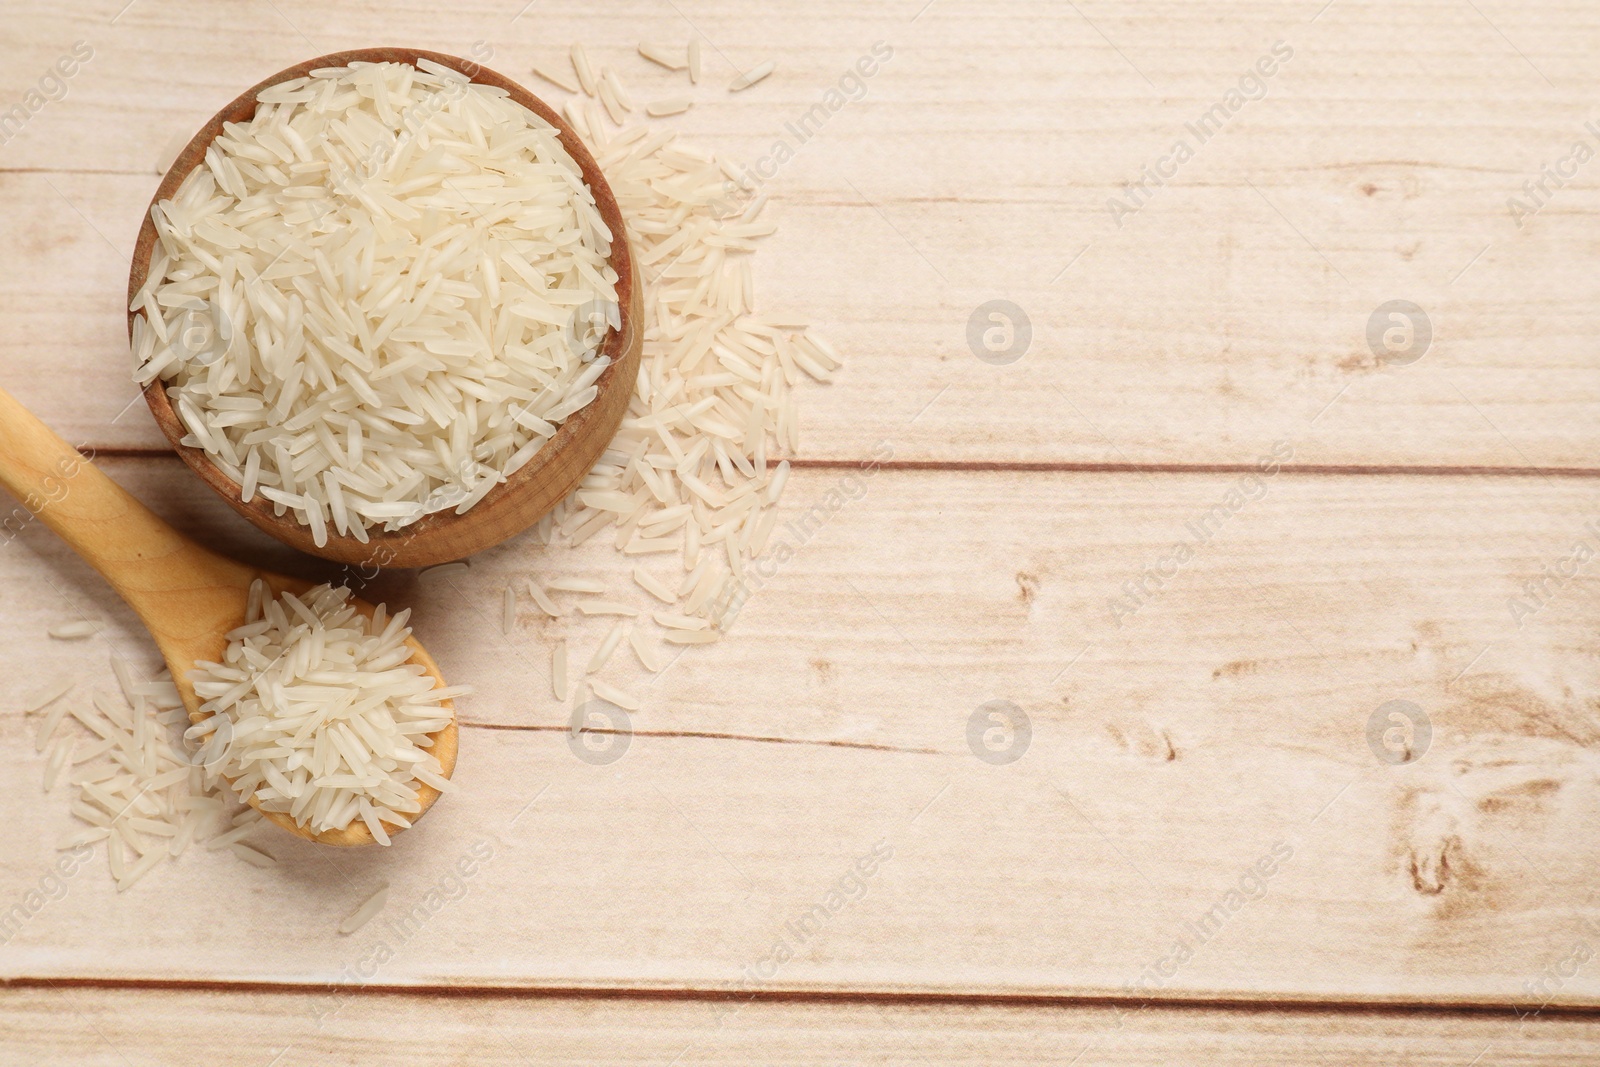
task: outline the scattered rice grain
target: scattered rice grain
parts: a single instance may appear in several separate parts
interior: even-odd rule
[[[563,613],[559,609],[544,590],[532,579],[528,579],[527,588],[531,597],[544,613],[551,617],[561,617]]]
[[[380,912],[386,904],[389,890],[388,883],[380,883],[380,887],[360,905],[358,909],[346,918],[338,927],[338,933],[345,935],[352,934],[361,928]]]
[[[581,43],[574,43],[570,50],[571,62],[582,90],[587,95],[591,97],[596,96],[597,86],[596,78],[586,50]]]
[[[637,47],[639,54],[648,60],[671,71],[681,71],[688,67],[687,52],[660,45],[641,42]]]
[[[673,97],[649,102],[646,106],[646,113],[652,117],[666,117],[681,114],[689,110],[692,106],[692,101],[686,97]]]
[[[559,701],[565,702],[569,694],[568,679],[568,648],[567,643],[564,639],[557,642],[552,652],[552,688],[555,698]]]
[[[104,627],[104,622],[99,620],[78,620],[69,622],[57,624],[49,628],[48,633],[50,637],[65,640],[72,640],[86,638],[100,632]]]
[[[768,60],[733,79],[729,86],[730,91],[740,91],[751,87],[768,77],[775,69],[775,61]]]
[[[634,628],[629,635],[629,642],[640,662],[647,670],[653,673],[658,672],[667,664],[650,645],[640,630]]]
[[[31,690],[23,698],[23,712],[31,713],[44,708],[70,691],[73,685],[73,679],[69,676],[60,676],[50,682]]]
[[[633,695],[619,688],[596,679],[591,679],[590,684],[592,692],[598,697],[629,711],[638,711],[642,705],[641,701]]]
[[[578,607],[579,611],[586,615],[617,615],[634,617],[642,614],[640,610],[630,605],[616,601],[604,600],[579,602]]]
[[[605,583],[598,580],[574,577],[553,578],[546,586],[551,590],[579,593],[596,594],[603,593],[607,590]]]
[[[652,616],[657,623],[666,628],[687,631],[696,631],[706,629],[709,625],[708,621],[702,618],[673,613],[657,611]]]
[[[568,92],[575,93],[579,91],[580,87],[576,81],[554,69],[535,63],[532,67],[532,72],[547,81]]]
[[[668,604],[675,604],[678,598],[674,592],[660,579],[652,575],[639,566],[634,566],[632,574],[636,583],[647,592],[659,600]]]
[[[695,631],[671,630],[664,635],[664,639],[669,643],[681,645],[709,644],[720,640],[721,636],[719,632],[709,630]]]
[[[595,651],[587,665],[586,673],[592,674],[602,669],[622,640],[629,625],[629,621],[624,618],[615,623],[609,632]]]
[[[229,847],[234,855],[254,866],[264,868],[276,866],[278,861],[269,854],[247,845],[236,842]]]

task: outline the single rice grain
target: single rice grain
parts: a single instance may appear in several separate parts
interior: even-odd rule
[[[619,601],[603,600],[581,601],[577,606],[581,613],[587,615],[608,615],[637,616],[643,613],[631,605]]]
[[[93,635],[101,631],[104,627],[104,622],[99,620],[78,620],[69,622],[56,624],[48,629],[49,637],[66,640],[82,639]]]
[[[552,671],[551,675],[553,694],[558,701],[564,702],[569,695],[568,676],[568,645],[564,639],[557,642],[552,651]]]
[[[629,619],[620,619],[613,626],[591,657],[586,668],[586,673],[591,674],[595,673],[602,669],[622,640],[629,625]]]
[[[666,661],[662,658],[659,652],[650,646],[648,640],[640,630],[635,629],[629,633],[629,642],[640,662],[647,670],[653,673],[658,672],[666,665]]]
[[[527,582],[527,588],[531,598],[535,601],[536,605],[549,617],[561,617],[563,613],[538,583],[530,578]]]
[[[606,589],[605,583],[598,580],[574,577],[555,578],[547,583],[547,588],[553,590],[579,593],[596,594],[604,593]]]
[[[532,72],[547,81],[568,92],[577,93],[580,87],[574,79],[563,74],[554,68],[547,67],[536,63],[532,65]]]
[[[638,711],[642,705],[641,701],[631,693],[593,678],[590,682],[591,689],[595,696],[614,704],[629,711]]]
[[[385,881],[352,913],[341,922],[337,931],[343,935],[352,934],[365,925],[383,909],[388,899],[389,887]]]
[[[652,614],[652,618],[659,624],[665,628],[685,631],[696,631],[706,629],[709,625],[708,621],[702,618],[682,614],[657,611]]]
[[[581,43],[576,43],[571,47],[570,54],[571,62],[582,90],[585,94],[591,97],[595,96],[597,89],[597,81],[586,50]]]
[[[670,48],[656,44],[641,42],[637,47],[639,54],[649,61],[671,71],[682,71],[689,65],[686,51]]]
[[[268,854],[250,846],[235,842],[229,847],[233,854],[251,865],[263,868],[277,866],[277,860]]]
[[[708,630],[702,631],[689,631],[673,630],[664,634],[664,639],[669,643],[681,645],[710,644],[720,640],[721,634],[715,631]]]
[[[730,91],[740,91],[750,88],[766,78],[775,70],[775,61],[768,60],[734,78],[729,86]]]
[[[666,117],[681,114],[689,110],[692,106],[692,101],[686,97],[672,97],[649,102],[645,109],[647,114],[652,117]]]
[[[639,566],[635,566],[632,572],[633,578],[638,585],[657,599],[668,604],[675,604],[678,598],[674,592],[660,579],[651,574]]]
[[[73,679],[69,676],[61,676],[30,691],[24,696],[23,709],[26,714],[40,710],[66,694],[73,687]]]

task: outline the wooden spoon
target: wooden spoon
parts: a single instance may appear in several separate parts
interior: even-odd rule
[[[201,722],[200,703],[187,676],[197,660],[222,661],[227,633],[244,623],[248,591],[254,579],[262,579],[274,593],[307,591],[313,583],[270,573],[213,553],[179,534],[42,423],[6,392],[0,389],[0,484],[104,576],[150,630],[169,668],[192,722]],[[374,841],[365,823],[357,818],[345,829],[314,834],[284,813],[263,812],[266,818],[297,835],[326,844],[355,845]],[[432,750],[447,778],[453,772],[457,751],[457,729],[451,700],[440,702],[452,715],[449,724],[432,735]],[[437,666],[420,643],[408,637],[413,662],[423,666],[438,688],[446,686]],[[440,793],[418,781],[421,809],[413,821],[427,811]],[[370,619],[374,606],[354,598],[351,602]],[[392,835],[403,828],[389,824],[384,828]],[[248,802],[260,810],[253,795]]]
[[[184,462],[235,511],[269,535],[302,552],[343,563],[377,567],[419,567],[462,558],[500,543],[530,527],[575,489],[612,442],[634,392],[642,348],[642,287],[626,236],[626,226],[614,196],[594,158],[564,119],[517,82],[464,58],[418,49],[384,47],[339,52],[311,59],[274,74],[239,96],[207,122],[179,155],[154,194],[151,204],[174,197],[185,178],[204,161],[205,151],[228,122],[247,122],[254,115],[261,90],[316,70],[359,62],[400,62],[415,65],[418,58],[430,59],[467,74],[471,81],[497,87],[554,126],[565,149],[578,164],[613,240],[609,262],[615,271],[621,325],[605,336],[599,351],[613,360],[596,382],[597,398],[567,419],[528,463],[461,516],[450,510],[431,514],[398,531],[371,530],[368,544],[329,528],[325,545],[315,545],[310,529],[288,513],[278,516],[272,503],[258,494],[248,504],[241,499],[243,488],[215,465],[203,450],[180,444],[185,433],[160,378],[145,388],[145,397],[158,425]],[[146,282],[158,234],[147,209],[137,240],[129,281],[129,303]],[[130,340],[134,321],[143,311],[129,313]]]

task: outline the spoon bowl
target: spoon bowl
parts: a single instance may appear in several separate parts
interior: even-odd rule
[[[613,361],[595,382],[598,392],[591,404],[569,416],[531,460],[464,513],[437,511],[397,531],[368,530],[366,543],[330,528],[324,545],[315,544],[311,531],[290,513],[276,515],[273,504],[259,495],[245,503],[240,485],[211,461],[203,449],[182,445],[185,432],[160,377],[145,387],[144,396],[158,426],[182,460],[236,512],[272,537],[300,551],[332,561],[364,567],[420,567],[459,559],[497,544],[527,529],[576,489],[614,438],[633,393],[642,350],[642,288],[618,204],[596,161],[570,126],[552,109],[519,84],[470,60],[424,50],[384,47],[326,54],[278,72],[241,94],[209,120],[180,153],[156,191],[150,206],[175,196],[183,181],[203,162],[206,150],[223,131],[223,124],[250,121],[261,90],[319,69],[359,62],[400,62],[414,65],[419,58],[430,59],[467,74],[473,82],[497,87],[552,125],[592,191],[599,214],[614,237],[609,262],[615,271],[621,325],[604,336],[599,351]],[[128,292],[130,304],[147,279],[158,235],[150,212],[146,210],[133,257]],[[130,340],[134,321],[143,310],[128,315]]]
[[[244,623],[250,586],[259,577],[274,594],[306,592],[313,583],[261,570],[210,551],[172,529],[31,414],[4,390],[0,390],[0,483],[106,578],[152,633],[193,724],[206,718],[188,675],[198,660],[222,661],[228,633]],[[287,813],[263,812],[264,817],[298,836],[329,845],[371,844],[375,839],[363,821],[354,819],[346,828],[315,833],[297,824]],[[431,750],[446,777],[452,775],[457,755],[457,730],[452,701],[440,701],[451,714],[450,722],[431,736]],[[407,637],[412,657],[434,680],[436,689],[446,687],[437,665],[415,637]],[[433,806],[439,791],[418,781],[420,811],[410,816],[413,822]],[[374,606],[354,599],[357,609],[371,619]],[[386,823],[390,836],[404,828]],[[253,794],[246,802],[260,810]]]

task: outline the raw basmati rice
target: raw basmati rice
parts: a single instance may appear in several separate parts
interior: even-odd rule
[[[665,117],[680,114],[690,110],[693,101],[685,97],[673,97],[650,102],[646,106],[646,113],[652,117]]]
[[[637,47],[639,54],[653,63],[672,71],[680,71],[686,69],[688,65],[687,52],[651,43],[640,42]]]
[[[628,624],[628,620],[624,618],[615,623],[602,642],[596,649],[587,666],[586,673],[591,674],[595,673],[602,669],[625,635]]]
[[[153,848],[138,858],[118,881],[117,888],[119,892],[125,891],[141,879],[165,857],[163,850],[157,848]]]
[[[591,689],[595,696],[630,711],[638,711],[643,703],[634,695],[614,686],[593,678],[590,682]]]
[[[644,282],[644,350],[634,396],[613,443],[573,494],[537,525],[535,536],[541,544],[577,546],[610,525],[620,552],[642,558],[682,552],[683,584],[663,576],[658,566],[634,569],[635,583],[667,610],[651,616],[666,632],[633,630],[628,639],[637,648],[662,640],[675,645],[712,643],[733,622],[747,595],[743,577],[747,562],[761,554],[778,523],[778,505],[790,473],[781,455],[799,447],[795,390],[803,378],[827,377],[841,365],[830,347],[790,319],[758,314],[749,264],[758,240],[776,229],[759,218],[766,199],[750,188],[740,169],[679,145],[673,134],[638,122],[616,130],[594,101],[568,100],[568,116],[588,116],[581,129],[617,196]],[[545,589],[597,594],[618,604],[630,601],[601,581],[565,576],[541,579]],[[699,48],[692,41],[688,54],[693,74]],[[602,610],[579,603],[580,614]]]
[[[48,635],[53,638],[67,640],[83,639],[100,632],[104,627],[104,623],[99,620],[76,620],[68,622],[57,624],[49,628]]]
[[[633,111],[634,108],[631,97],[614,68],[606,67],[602,72],[602,79],[624,111]]]
[[[640,662],[647,670],[653,673],[658,672],[667,664],[660,656],[648,643],[639,629],[633,629],[629,635],[629,642]]]
[[[47,757],[43,788],[47,793],[53,789],[63,768],[71,764],[73,751],[77,739],[68,737],[55,740]]]
[[[23,707],[24,713],[31,713],[42,709],[68,693],[73,685],[73,679],[69,676],[61,676],[30,691],[24,696]]]
[[[216,837],[209,839],[206,844],[207,851],[215,851],[230,847],[253,831],[260,820],[259,813],[247,807],[246,812],[256,815],[256,819],[247,819],[242,822],[235,820],[233,828]]]
[[[49,712],[40,724],[35,739],[37,752],[42,752],[51,741],[63,719],[69,710],[69,706],[65,704],[59,704],[56,708]]]
[[[663,639],[668,643],[680,645],[708,644],[720,640],[721,634],[712,630],[695,631],[677,630],[670,630],[663,635]]]
[[[579,602],[578,608],[581,613],[587,615],[618,615],[634,617],[642,614],[640,610],[630,605],[616,601],[604,600]]]
[[[577,577],[560,577],[551,580],[547,584],[548,588],[552,590],[579,593],[597,594],[605,592],[606,588],[605,583],[597,580]]]
[[[589,60],[586,51],[581,43],[575,43],[570,50],[570,58],[582,90],[587,95],[591,97],[595,96],[597,89],[596,78]]]
[[[555,698],[559,701],[566,701],[568,694],[568,652],[566,640],[559,640],[552,650],[552,687]]]
[[[777,503],[787,482],[791,470],[789,461],[785,459],[777,465],[770,482],[765,492],[765,501],[769,506]]]
[[[632,573],[634,579],[637,584],[659,600],[669,604],[675,604],[678,598],[676,594],[662,581],[640,567],[635,566]]]
[[[397,530],[439,511],[465,512],[532,458],[566,418],[593,401],[607,357],[597,355],[607,329],[620,326],[609,233],[576,164],[553,127],[504,93],[426,60],[329,68],[264,89],[250,122],[229,123],[176,193],[150,211],[159,237],[146,283],[131,301],[136,381],[164,380],[190,447],[202,448],[250,501],[256,494],[307,527],[319,546],[334,532],[365,541],[369,529]],[[592,83],[576,50],[573,59],[587,92]],[[624,95],[615,75],[605,81],[613,97]]]
[[[666,628],[689,631],[704,630],[710,625],[705,619],[678,614],[658,611],[653,613],[652,617],[657,623]]]
[[[202,768],[192,765],[180,737],[188,718],[175,687],[164,673],[149,681],[140,680],[120,658],[112,660],[125,704],[103,691],[92,694],[90,709],[73,702],[57,706],[45,724],[54,734],[68,711],[80,729],[97,737],[85,744],[82,733],[54,738],[47,758],[43,784],[47,791],[64,780],[74,792],[71,811],[90,826],[68,834],[56,847],[67,850],[106,841],[108,862],[119,892],[126,890],[156,867],[162,858],[180,856],[193,841],[211,838],[216,833],[218,817],[231,813],[230,804],[206,790]],[[259,814],[247,808],[242,810],[253,820],[246,830],[259,822]]]
[[[775,70],[775,62],[769,60],[734,78],[730,84],[730,91],[740,91],[751,87],[763,80]]]
[[[357,910],[340,923],[338,930],[339,934],[348,935],[356,932],[380,912],[387,903],[389,885],[385,882],[363,902]]]
[[[546,615],[553,618],[560,617],[564,614],[551,599],[545,591],[533,580],[529,579],[527,585],[528,591],[535,602]]]
[[[567,76],[556,69],[536,64],[531,65],[533,73],[566,91],[575,93],[579,91],[579,86],[574,79]]]
[[[301,595],[260,596],[262,606],[229,635],[223,663],[199,662],[191,676],[204,718],[185,733],[186,740],[203,741],[194,758],[204,766],[207,782],[225,779],[239,796],[253,799],[260,811],[285,813],[313,833],[344,829],[360,818],[380,843],[388,843],[384,825],[403,829],[421,809],[421,788],[454,789],[431,752],[431,736],[453,720],[443,702],[470,690],[464,687],[436,688],[434,678],[412,659],[406,610],[389,619],[381,604],[371,619],[357,612],[348,588],[320,585]]]
[[[257,867],[269,867],[276,866],[277,860],[270,855],[257,849],[242,843],[236,842],[229,846],[234,855]]]
[[[607,114],[613,122],[620,125],[625,121],[625,114],[629,109],[622,104],[620,98],[613,87],[611,79],[604,76],[609,73],[609,69],[602,70],[602,79],[599,84],[599,99]]]

